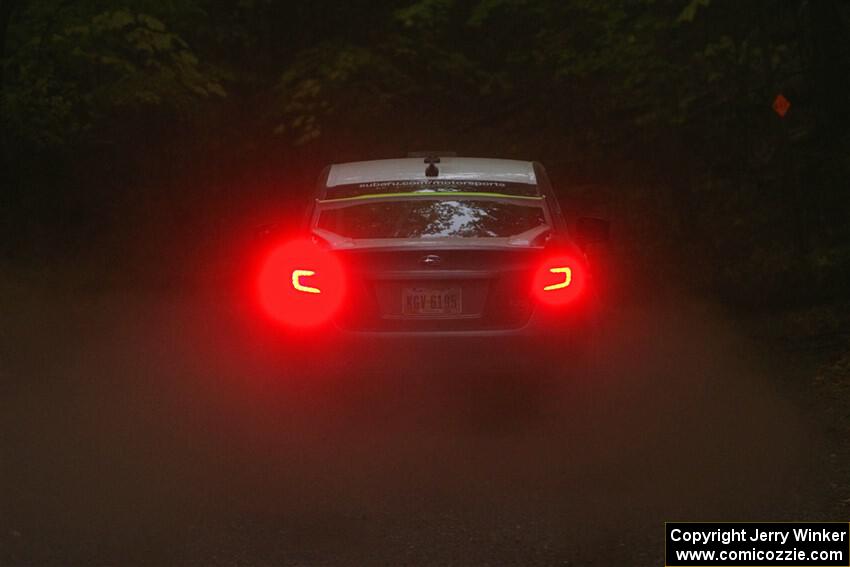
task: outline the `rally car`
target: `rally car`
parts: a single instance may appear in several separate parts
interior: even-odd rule
[[[599,300],[585,249],[589,243],[607,240],[608,223],[599,219],[578,219],[572,234],[542,164],[526,161],[456,157],[442,153],[424,153],[413,157],[333,164],[322,172],[301,233],[278,238],[269,249],[256,278],[259,303],[273,322],[295,331],[294,336],[368,340],[449,338],[453,341],[503,339],[559,346],[579,343],[591,335]]]

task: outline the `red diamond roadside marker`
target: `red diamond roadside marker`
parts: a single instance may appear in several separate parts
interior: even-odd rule
[[[791,106],[790,102],[782,93],[776,96],[772,105],[773,110],[778,114],[781,118],[785,116]]]

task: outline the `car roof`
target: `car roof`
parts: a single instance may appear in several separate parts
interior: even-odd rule
[[[454,157],[441,157],[437,165],[439,172],[438,177],[428,177],[425,173],[427,164],[421,157],[364,161],[335,164],[330,167],[326,183],[328,187],[386,181],[421,180],[477,180],[536,185],[537,181],[533,162],[505,159]]]

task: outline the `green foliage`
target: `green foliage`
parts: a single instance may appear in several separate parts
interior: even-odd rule
[[[437,25],[444,22],[448,11],[454,4],[454,0],[419,0],[419,1],[400,9],[395,12],[395,18],[408,28]]]
[[[140,168],[152,175],[216,178],[220,167],[253,175],[253,166],[275,167],[282,158],[327,162],[340,159],[339,150],[360,158],[419,147],[447,147],[476,153],[535,158],[548,163],[564,193],[580,183],[608,184],[635,246],[648,251],[668,246],[704,263],[705,278],[728,287],[757,285],[765,279],[785,280],[802,264],[823,284],[848,270],[846,217],[850,207],[844,186],[850,171],[846,117],[838,116],[850,54],[841,50],[850,13],[836,1],[758,0],[730,3],[695,0],[322,0],[304,3],[245,0],[230,4],[208,0],[142,0],[118,4],[101,0],[23,2],[12,17],[7,34],[1,108],[7,157],[41,155],[48,164],[64,151],[70,163],[122,133],[127,138],[117,153],[139,154]],[[793,102],[789,115],[780,119],[769,107],[780,92]],[[809,17],[826,6],[831,18]]]
[[[295,145],[302,145],[321,136],[321,120],[338,112],[362,112],[381,104],[392,104],[395,98],[404,95],[405,79],[384,55],[374,50],[347,44],[327,43],[301,52],[291,66],[281,75],[276,88],[279,102],[278,123],[274,130],[278,134],[292,134]]]
[[[691,0],[682,10],[676,21],[680,23],[687,22],[693,22],[696,17],[698,12],[701,7],[707,7],[711,4],[711,0]]]
[[[36,146],[52,146],[77,141],[97,123],[122,111],[147,107],[189,109],[199,100],[226,95],[219,75],[210,66],[202,64],[187,42],[153,14],[122,9],[101,11],[95,3],[76,4],[69,8],[61,3],[32,3],[18,16],[19,20],[12,30],[3,88],[2,118],[17,139]]]

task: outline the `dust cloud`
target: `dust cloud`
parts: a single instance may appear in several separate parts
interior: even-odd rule
[[[719,309],[693,300],[680,299],[617,306],[607,312],[596,369],[579,377],[565,371],[559,381],[543,380],[535,361],[502,348],[443,349],[418,345],[375,345],[292,353],[281,344],[282,336],[257,323],[250,308],[237,294],[218,292],[37,292],[19,283],[3,286],[0,359],[2,434],[0,445],[0,563],[377,564],[661,564],[664,520],[802,520],[818,504],[819,433],[777,376],[790,370],[763,355]]]

